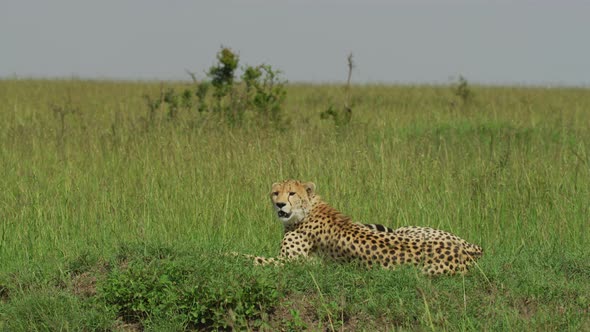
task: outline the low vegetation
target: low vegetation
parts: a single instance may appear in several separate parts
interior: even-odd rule
[[[159,331],[164,330],[367,330],[590,330],[590,233],[588,227],[590,212],[590,94],[588,89],[485,87],[461,82],[454,86],[351,86],[349,96],[342,86],[286,84],[279,125],[262,124],[255,103],[240,124],[234,125],[214,111],[198,111],[216,103],[199,104],[195,83],[108,82],[22,79],[0,81],[0,294],[0,330],[18,331],[47,330]],[[478,267],[465,276],[429,278],[408,267],[392,271],[318,262],[291,264],[281,267],[255,267],[239,257],[224,255],[232,251],[269,256],[277,254],[282,228],[273,215],[267,194],[272,183],[287,177],[314,181],[323,198],[357,220],[390,226],[423,225],[447,230],[485,248]],[[355,113],[344,123],[320,120],[322,112],[349,99]],[[167,105],[150,108],[149,100],[161,100]]]

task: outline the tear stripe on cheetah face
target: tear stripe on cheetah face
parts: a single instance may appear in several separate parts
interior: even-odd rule
[[[285,226],[285,233],[282,241],[280,254],[278,259],[255,257],[257,264],[275,264],[280,261],[318,254],[342,262],[357,261],[369,267],[379,265],[385,268],[392,268],[401,264],[411,264],[422,267],[423,272],[431,275],[465,273],[474,260],[482,255],[482,248],[470,243],[450,233],[426,227],[402,227],[389,232],[380,232],[366,226],[352,222],[351,219],[324,202],[315,193],[315,185],[310,182],[303,182],[292,180],[272,184],[271,199],[278,217]]]

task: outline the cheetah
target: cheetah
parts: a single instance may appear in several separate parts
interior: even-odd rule
[[[424,273],[430,275],[465,273],[475,260],[482,256],[483,252],[481,247],[470,243],[448,232],[427,227],[410,226],[393,229],[377,224],[362,224],[353,222],[350,218],[326,203],[315,193],[315,183],[293,180],[286,180],[272,185],[271,200],[277,216],[284,226],[284,234],[278,259],[247,255],[254,259],[257,265],[280,264],[284,261],[317,254],[342,262],[359,262],[367,267],[380,266],[387,269],[391,269],[400,264],[411,264],[422,267]]]

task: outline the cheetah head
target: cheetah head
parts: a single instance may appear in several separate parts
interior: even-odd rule
[[[315,184],[311,182],[302,182],[294,180],[285,180],[285,181],[272,184],[271,196],[271,200],[278,217],[286,227],[299,223],[308,215],[312,205],[312,199],[314,196]]]

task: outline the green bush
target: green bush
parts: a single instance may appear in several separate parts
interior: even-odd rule
[[[332,119],[336,127],[342,127],[347,125],[351,122],[352,116],[352,110],[346,106],[343,110],[338,110],[331,105],[328,109],[320,113],[320,119]]]
[[[465,107],[469,105],[473,102],[474,97],[474,93],[469,85],[467,79],[460,75],[458,79],[457,83],[452,86],[452,90],[453,94],[459,101],[461,107]]]
[[[280,124],[284,122],[282,116],[283,110],[283,106],[286,96],[286,92],[284,88],[285,82],[279,78],[281,72],[273,69],[270,65],[260,65],[256,67],[246,66],[242,79],[246,86],[245,88],[246,98],[249,107],[254,109],[262,119],[268,120],[273,124]]]
[[[110,272],[100,289],[100,293],[106,304],[128,323],[144,323],[149,326],[158,321],[175,319],[187,328],[213,328],[244,327],[246,323],[259,320],[261,316],[278,302],[278,293],[263,272],[249,271],[243,272],[240,266],[225,263],[221,261],[207,262],[206,257],[186,259],[176,259],[169,257],[146,257],[137,258]]]
[[[176,120],[181,109],[189,110],[195,107],[199,113],[208,112],[219,115],[230,125],[242,125],[246,118],[246,113],[251,112],[255,114],[256,119],[254,123],[262,125],[271,125],[275,126],[284,124],[284,104],[286,96],[285,85],[286,81],[280,78],[281,72],[272,68],[272,66],[264,64],[256,66],[244,66],[241,81],[236,82],[239,63],[239,56],[230,49],[224,47],[217,53],[217,63],[208,69],[207,76],[209,80],[198,81],[195,74],[189,72],[193,81],[193,86],[178,92],[172,88],[161,90],[159,98],[144,97],[149,110],[148,120],[149,124],[154,124],[156,111],[163,109],[167,110],[169,119]]]

